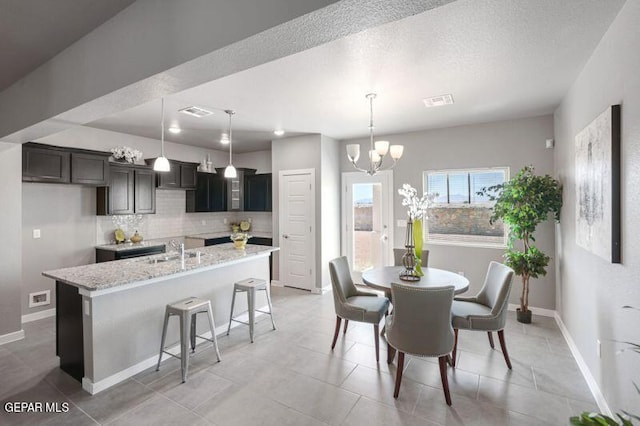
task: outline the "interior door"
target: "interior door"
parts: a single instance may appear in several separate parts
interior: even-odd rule
[[[343,200],[342,204],[343,230],[343,251],[346,255],[352,270],[352,276],[355,282],[361,282],[362,272],[372,268],[390,265],[392,249],[390,243],[393,239],[393,227],[391,226],[393,218],[392,202],[393,198],[393,176],[391,171],[384,171],[372,176],[359,172],[343,173]]]
[[[311,290],[315,287],[315,239],[314,235],[315,223],[315,192],[314,185],[315,175],[313,170],[290,171],[281,171],[279,178],[280,193],[279,197],[280,213],[279,227],[280,235],[280,277],[282,285],[304,289]]]

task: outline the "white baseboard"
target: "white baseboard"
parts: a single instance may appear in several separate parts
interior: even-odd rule
[[[56,310],[55,308],[51,308],[51,309],[40,311],[34,313],[23,315],[22,314],[21,320],[22,324],[42,319],[51,317],[56,315]]]
[[[547,317],[555,318],[556,314],[556,312],[557,311],[548,309],[529,306],[529,310],[534,314],[542,316]],[[514,304],[508,304],[508,310],[511,311],[516,311],[516,309],[520,307],[520,305]]]
[[[2,345],[16,341],[24,339],[25,335],[23,330],[21,328],[21,330],[14,332],[2,335],[0,335],[0,345]]]
[[[284,285],[278,280],[271,280],[271,285],[273,286],[280,287],[284,287]]]
[[[554,317],[570,349],[573,356],[576,361],[581,372],[586,381],[589,388],[596,402],[601,413],[611,417],[615,417],[614,416],[595,379],[591,373],[584,359],[579,351],[568,330],[564,324],[559,314],[556,312]]]
[[[115,385],[157,364],[158,359],[158,355],[154,355],[132,366],[96,382],[94,382],[87,377],[83,377],[82,382],[83,389],[92,395],[94,395]],[[179,343],[171,347],[164,349],[169,353],[180,356],[180,347]],[[216,335],[226,334],[229,323],[226,323],[215,328]],[[247,322],[248,320],[248,312],[236,317],[236,319]],[[268,304],[256,309],[264,311],[268,311]],[[204,337],[211,338],[211,330],[201,335]],[[231,326],[232,329],[243,324],[234,322]],[[171,358],[169,355],[163,356],[163,363]],[[265,314],[256,311],[256,318]],[[220,358],[224,358],[224,353],[222,353]],[[247,333],[247,339],[249,339],[248,331]]]

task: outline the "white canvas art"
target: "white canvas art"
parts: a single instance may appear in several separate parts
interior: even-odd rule
[[[612,122],[612,112],[611,107],[601,114],[575,137],[576,219],[576,244],[609,261],[613,261],[612,256]]]

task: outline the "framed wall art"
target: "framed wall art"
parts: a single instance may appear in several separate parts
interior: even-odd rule
[[[621,105],[612,105],[575,136],[576,244],[612,263],[621,263],[620,185]]]

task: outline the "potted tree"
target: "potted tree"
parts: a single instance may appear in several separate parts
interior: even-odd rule
[[[484,188],[478,194],[488,195],[490,200],[495,202],[490,220],[492,224],[498,220],[502,220],[509,228],[508,246],[505,255],[505,264],[512,268],[517,275],[521,276],[523,286],[520,301],[520,307],[517,311],[517,321],[524,323],[531,323],[531,312],[528,308],[529,285],[530,279],[546,275],[546,268],[551,258],[532,244],[535,240],[534,233],[538,225],[548,219],[549,213],[553,213],[555,220],[559,222],[562,203],[562,189],[560,183],[549,175],[541,176],[535,174],[533,166],[527,166],[518,172],[516,176],[502,184]]]

